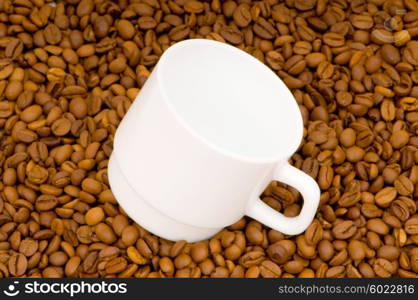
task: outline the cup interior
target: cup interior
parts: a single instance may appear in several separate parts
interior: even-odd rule
[[[276,74],[255,58],[241,50],[223,43],[200,39],[194,39],[178,43],[168,49],[161,58],[156,71],[161,91],[167,103],[185,126],[194,134],[227,155],[238,156],[245,159],[261,161],[268,160],[276,160],[280,158],[287,157],[297,150],[303,134],[303,121],[295,99],[289,90]]]

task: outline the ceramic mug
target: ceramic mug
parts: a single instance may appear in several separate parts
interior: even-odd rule
[[[122,207],[130,217],[147,230],[168,240],[185,240],[192,242],[208,238],[247,215],[272,228],[286,234],[299,234],[309,226],[316,212],[320,196],[318,185],[311,177],[289,164],[288,159],[297,150],[303,135],[303,121],[298,106],[291,93],[277,75],[256,59],[243,51],[224,43],[200,39],[192,39],[175,44],[165,51],[122,121],[115,134],[114,149],[109,162],[108,174],[112,191]],[[271,208],[259,199],[260,195],[273,179],[288,184],[302,193],[304,203],[300,213],[297,217],[287,217]]]

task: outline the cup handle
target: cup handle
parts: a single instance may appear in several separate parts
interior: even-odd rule
[[[246,210],[246,215],[255,219],[273,229],[289,235],[294,235],[302,233],[310,224],[314,217],[318,207],[320,198],[320,190],[316,182],[310,176],[286,162],[286,164],[278,166],[274,173],[274,179],[287,184],[299,190],[303,196],[304,202],[302,209],[299,215],[294,217],[287,217],[271,208],[258,198],[250,202]]]

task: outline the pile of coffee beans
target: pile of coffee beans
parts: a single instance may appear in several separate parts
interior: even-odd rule
[[[207,0],[56,0],[1,0],[0,5],[0,277],[377,277],[418,277],[418,40],[418,3],[414,0]],[[192,38],[204,38],[229,43],[249,53],[270,67],[293,92],[302,113],[305,126],[303,143],[290,162],[313,177],[321,187],[321,201],[315,220],[303,235],[287,236],[248,218],[243,218],[208,241],[191,244],[182,241],[173,243],[154,236],[130,220],[118,204],[108,185],[107,167],[116,128],[143,85],[162,53],[175,42]],[[303,200],[296,190],[274,181],[264,192],[262,200],[288,217],[299,213]]]

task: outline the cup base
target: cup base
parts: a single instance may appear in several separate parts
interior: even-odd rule
[[[210,238],[223,229],[221,228],[205,228],[188,225],[177,221],[163,214],[150,205],[135,191],[134,191],[126,180],[120,168],[114,154],[109,158],[108,171],[109,182],[113,193],[120,205],[131,218],[141,226],[152,233],[171,241],[185,240],[188,242],[195,242]]]

